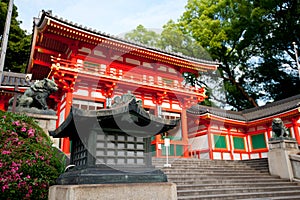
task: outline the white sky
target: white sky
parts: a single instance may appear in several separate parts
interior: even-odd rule
[[[86,26],[93,29],[110,34],[115,35],[133,30],[140,24],[141,24],[147,28],[160,28],[172,18],[175,22],[183,13],[187,0],[76,0],[78,1],[70,0],[14,0],[14,4],[17,6],[19,15],[18,19],[23,22],[22,23],[21,27],[27,30],[28,34],[32,32],[33,20],[34,17],[38,17],[41,10],[52,10],[53,14],[83,26]]]

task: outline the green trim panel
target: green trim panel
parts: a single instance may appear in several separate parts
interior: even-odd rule
[[[183,147],[182,145],[176,145],[176,156],[182,156],[184,152]]]
[[[156,145],[154,144],[155,145],[151,145],[151,151],[153,156],[157,155],[156,154]]]
[[[227,147],[226,140],[225,136],[219,135],[213,135],[214,138],[215,148],[221,148],[226,149]]]
[[[234,149],[244,150],[245,149],[245,145],[244,138],[242,137],[233,137]]]
[[[252,135],[251,134],[252,147],[253,149],[257,149],[266,148],[267,146],[266,147],[265,135],[263,132],[262,134]]]
[[[174,156],[174,144],[170,144],[169,149],[169,156]],[[166,156],[166,149],[165,145],[162,145],[162,155],[165,156]]]

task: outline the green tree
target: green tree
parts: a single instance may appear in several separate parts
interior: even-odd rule
[[[130,32],[125,35],[125,38],[129,40],[161,49],[168,52],[177,53],[195,58],[212,61],[212,59],[208,52],[200,45],[201,44],[189,35],[183,32],[178,25],[174,21],[170,20],[167,24],[164,25],[161,34],[155,33],[141,25],[137,26],[137,28]],[[185,84],[189,84],[193,86],[197,85],[201,87],[206,87],[207,91],[208,99],[201,103],[205,105],[214,105],[218,101],[219,103],[221,98],[216,98],[216,96],[219,96],[220,90],[223,90],[218,80],[218,77],[215,72],[203,72],[197,74],[193,74],[189,72],[185,72],[187,73],[182,74],[185,80]]]
[[[185,10],[178,24],[184,33],[189,34],[205,48],[209,52],[213,59],[218,59],[221,63],[219,69],[224,85],[228,104],[239,110],[256,106],[259,99],[265,101],[282,99],[299,93],[299,79],[296,67],[294,55],[292,49],[292,41],[300,45],[299,36],[299,29],[300,9],[297,0],[261,0],[257,1],[251,0],[189,0]]]
[[[167,51],[176,52],[182,53],[183,55],[190,56],[195,58],[208,60],[212,60],[211,56],[209,54],[195,39],[188,35],[183,32],[174,21],[170,20],[168,23],[163,26],[163,30],[161,34],[160,39],[157,46],[162,49]]]
[[[9,36],[9,40],[7,48],[4,69],[6,71],[10,70],[16,72],[25,72],[25,70],[29,55],[31,43],[31,35],[26,34],[26,31],[22,30],[20,27],[21,21],[17,21],[18,14],[16,5],[15,7],[14,5],[13,9],[10,29]],[[1,42],[2,40],[2,35],[3,35],[6,18],[8,7],[9,0],[4,0],[0,1],[0,32]]]
[[[140,43],[146,45],[154,47],[156,47],[159,39],[160,38],[160,34],[155,32],[155,31],[150,30],[146,29],[143,25],[138,25],[134,30],[125,34],[125,39]]]

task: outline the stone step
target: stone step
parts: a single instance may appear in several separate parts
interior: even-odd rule
[[[208,168],[184,169],[176,169],[178,168],[173,169],[163,168],[165,169],[161,169],[166,173],[178,173],[182,174],[187,173],[210,173],[208,172],[215,173],[235,173],[239,174],[246,173],[254,173],[259,174],[263,172],[257,170],[251,169],[240,169],[236,170],[224,168],[225,169],[221,169],[217,168],[217,169],[212,168]],[[266,172],[265,172],[265,174],[270,174]]]
[[[223,194],[230,194],[234,195],[236,193],[256,193],[267,192],[288,191],[299,190],[299,195],[300,193],[300,187],[298,186],[275,186],[269,187],[271,186],[265,187],[248,187],[230,188],[226,188],[226,186],[222,187],[224,188],[211,189],[193,190],[178,190],[177,193],[180,196],[186,196],[193,195],[191,196],[200,195],[204,195]]]
[[[285,196],[273,197],[269,197],[265,198],[267,197],[259,198],[254,198],[240,199],[243,200],[298,200],[300,199],[300,195],[296,195],[294,196]]]
[[[165,172],[169,172],[173,171],[174,172],[183,173],[187,171],[198,172],[205,172],[209,171],[218,172],[230,172],[234,173],[245,172],[251,172],[264,173],[268,173],[269,175],[269,170],[267,169],[262,168],[262,169],[245,168],[237,168],[221,167],[223,168],[217,167],[185,167],[187,168],[182,167],[178,168],[173,167],[171,168],[158,168]]]
[[[270,179],[273,180],[279,177],[275,177],[268,175],[257,175],[253,176],[249,175],[239,175],[237,176],[233,175],[223,176],[216,174],[200,175],[196,176],[180,174],[178,174],[176,175],[168,176],[169,180],[176,180],[180,179],[185,178],[185,180],[202,180],[213,179],[217,181],[219,180],[223,180],[225,179],[234,181],[241,180],[265,180],[263,179],[268,180]]]
[[[206,163],[189,163],[191,164],[187,163],[170,163],[170,162],[168,163],[175,167],[185,166],[204,167],[214,166],[215,167],[243,167],[254,168],[249,165],[244,164],[240,163],[241,164],[237,163],[236,164],[234,163],[227,163],[229,164],[222,163],[218,164]],[[157,165],[161,166],[165,166],[163,165],[167,163],[152,163],[153,165],[157,166]]]
[[[241,187],[241,184],[244,187],[257,187],[276,186],[292,186],[290,185],[296,186],[300,186],[296,183],[293,183],[285,181],[286,182],[280,181],[276,181],[278,182],[271,181],[273,182],[252,182],[254,183],[249,182],[249,183],[246,182],[242,184],[241,183],[237,183],[223,184],[225,183],[217,184],[187,184],[183,185],[179,184],[177,186],[177,190],[186,190],[190,189],[194,190],[211,189],[221,188],[226,186],[226,188],[237,188]]]
[[[154,159],[153,163],[163,171],[167,175],[169,182],[173,182],[177,184],[178,199],[186,199],[191,200],[195,199],[214,200],[234,199],[263,200],[276,199],[281,200],[296,199],[300,199],[300,185],[296,183],[292,183],[269,174],[268,161],[267,159],[261,159],[237,161],[211,160],[187,159],[173,159],[168,162],[173,166],[170,168],[164,168],[165,159]]]
[[[211,167],[216,168],[231,168],[238,169],[238,168],[242,169],[246,168],[248,169],[252,169],[254,168],[246,165],[233,165],[235,164],[229,165],[218,165],[206,164],[208,165],[194,164],[189,165],[187,164],[178,164],[168,163],[172,165],[171,166],[170,168],[202,168],[200,167],[207,168]],[[158,165],[160,164],[155,164],[153,165],[157,167],[158,168],[165,168],[164,165],[165,164]],[[266,168],[263,166],[259,167],[257,168]]]
[[[258,158],[256,159],[250,159],[244,160],[240,160],[237,162],[248,163],[263,163],[268,162],[268,158]]]
[[[169,164],[180,165],[219,165],[223,166],[223,165],[227,166],[228,165],[238,165],[243,166],[247,165],[245,163],[237,162],[227,162],[226,161],[212,162],[214,161],[210,162],[209,161],[203,162],[199,162],[201,161],[195,162],[190,162],[186,161],[188,162],[178,161],[168,161]],[[166,161],[162,161],[156,162],[158,161],[152,161],[152,164],[157,165],[162,165],[166,163]]]
[[[165,174],[172,176],[176,176],[180,175],[187,176],[212,176],[210,175],[217,176],[254,176],[270,176],[269,173],[264,173],[253,171],[255,172],[250,172],[236,171],[238,172],[230,171],[199,171],[189,172],[191,171],[181,172],[181,173],[177,171],[165,171],[164,170]]]
[[[245,164],[244,162],[236,161],[219,160],[190,160],[179,159],[175,160],[168,160],[169,163],[181,163],[198,164],[210,164],[208,163],[215,164],[229,164],[233,163],[240,164]],[[153,159],[155,160],[152,159],[152,163],[165,163],[166,161],[166,159],[157,160]]]
[[[241,179],[237,180],[225,179],[213,179],[209,178],[200,180],[198,179],[173,179],[169,177],[168,176],[168,181],[171,182],[181,185],[194,184],[229,184],[236,183],[245,184],[252,183],[267,182],[271,183],[274,182],[278,182],[283,181],[281,182],[286,182],[286,180],[284,180],[277,178],[262,179],[260,180],[255,179],[249,180]]]
[[[182,196],[178,196],[178,200],[197,200],[201,199],[210,200],[223,200],[242,199],[252,199],[262,198],[265,200],[271,199],[267,197],[272,197],[279,198],[277,197],[296,196],[300,196],[300,191],[278,191],[276,192],[258,192],[244,193],[226,194],[222,194],[204,195],[200,195]]]

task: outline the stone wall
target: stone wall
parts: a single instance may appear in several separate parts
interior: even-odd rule
[[[300,182],[300,153],[299,155],[297,154],[293,154],[289,156],[290,158],[291,164],[292,166],[294,179]]]
[[[44,131],[51,139],[53,143],[53,145],[59,148],[59,138],[53,138],[53,137],[49,135],[48,131],[54,131],[56,128],[56,122],[58,117],[55,115],[39,114],[31,113],[27,113],[25,114],[31,117],[35,118],[39,125]]]

